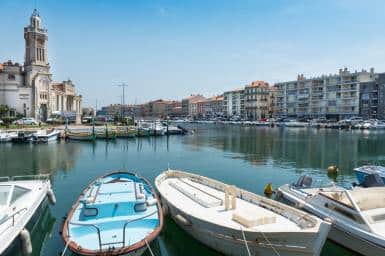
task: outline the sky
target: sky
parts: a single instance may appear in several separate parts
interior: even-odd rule
[[[353,71],[374,67],[377,72],[385,72],[385,1],[325,0],[170,0],[163,1],[151,0],[62,0],[36,0],[36,5],[42,19],[43,26],[49,30],[48,53],[54,81],[61,81],[70,78],[75,84],[79,93],[83,95],[84,106],[98,106],[121,102],[122,89],[116,85],[127,83],[125,103],[140,103],[158,98],[179,100],[191,94],[199,93],[208,96],[218,95],[227,90],[239,88],[255,80],[265,80],[271,84],[284,81],[295,80],[299,73],[309,77],[333,73],[345,67]],[[27,25],[35,4],[35,0],[0,0],[0,61],[12,60],[23,64],[24,52],[23,28]]]

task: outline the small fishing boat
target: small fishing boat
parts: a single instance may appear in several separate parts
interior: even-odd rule
[[[46,143],[59,140],[58,139],[61,132],[55,129],[42,129],[33,134],[32,135],[32,142],[37,143]]]
[[[301,128],[308,127],[309,125],[309,124],[305,122],[301,122],[294,120],[290,120],[286,122],[284,122],[284,127],[293,128]]]
[[[124,127],[117,127],[116,130],[116,137],[121,138],[131,138],[135,137],[137,133],[137,129],[134,127],[130,126],[126,126]]]
[[[17,133],[15,132],[8,132],[0,131],[0,143],[3,142],[11,142],[13,138],[16,138],[17,137]]]
[[[29,133],[24,131],[20,131],[16,134],[18,135],[14,137],[13,136],[11,141],[14,143],[30,143],[32,140],[32,133]]]
[[[137,130],[137,136],[140,137],[148,137],[153,135],[153,130],[149,128],[140,128],[140,126]]]
[[[356,177],[360,184],[363,184],[365,180],[365,177],[369,176],[367,175],[377,174],[379,175],[381,179],[385,182],[385,167],[381,166],[370,165],[366,165],[364,166],[363,166],[355,168],[354,169],[356,176]]]
[[[344,246],[363,255],[373,256],[374,255],[385,255],[385,187],[368,187],[366,188],[357,186],[349,189],[333,184],[326,186],[312,187],[312,178],[308,176],[301,176],[297,183],[291,185],[287,184],[282,186],[278,189],[278,195],[282,197],[287,201],[299,208],[307,211],[321,218],[328,218],[332,223],[332,227],[329,233],[328,238]]]
[[[0,184],[0,255],[13,255],[14,247],[20,247],[21,251],[26,255],[30,255],[33,250],[33,245],[31,241],[30,231],[27,227],[33,224],[32,222],[36,221],[38,216],[41,211],[39,209],[44,208],[46,204],[46,197],[53,205],[56,200],[49,180],[49,176],[45,175],[38,175],[35,176],[2,177]]]
[[[95,129],[95,133],[96,139],[102,139],[111,140],[116,139],[116,132],[114,130],[106,128],[102,128],[104,129]]]
[[[147,180],[135,174],[124,172],[115,172],[99,178],[90,184],[81,194],[79,198],[70,211],[62,227],[62,236],[66,245],[72,252],[82,255],[141,255],[146,249],[150,249],[150,242],[154,240],[159,234],[163,225],[163,212],[156,194]]]
[[[90,141],[94,141],[95,139],[95,135],[93,131],[91,130],[71,130],[67,129],[65,133],[67,138],[71,140],[75,140]]]
[[[177,224],[188,233],[204,244],[226,255],[236,255],[243,256],[258,255],[271,256],[279,255],[284,256],[319,255],[325,241],[330,228],[330,224],[306,213],[281,203],[223,183],[202,176],[180,171],[169,170],[160,174],[155,181],[155,185],[159,193],[165,212],[168,212]]]

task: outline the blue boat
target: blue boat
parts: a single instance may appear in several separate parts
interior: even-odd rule
[[[63,225],[62,234],[65,244],[65,250],[68,249],[77,254],[84,255],[141,255],[147,249],[151,250],[150,242],[156,238],[159,234],[163,225],[163,214],[161,206],[157,196],[150,183],[145,179],[135,174],[126,172],[114,172],[99,178],[93,182],[85,189],[71,209]]]
[[[362,184],[364,181],[366,176],[373,174],[378,174],[384,182],[385,184],[385,167],[381,166],[370,165],[366,165],[354,169],[356,176],[356,177],[359,182],[359,184]]]

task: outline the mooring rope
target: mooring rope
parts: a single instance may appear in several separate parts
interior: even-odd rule
[[[258,230],[263,236],[264,238],[271,247],[276,254],[277,256],[281,256],[280,255],[278,252],[271,243],[265,235],[264,232],[263,232],[259,230]]]
[[[242,231],[243,240],[244,240],[248,255],[251,256],[251,255],[247,242],[244,232],[242,227],[240,225],[241,233]]]
[[[65,246],[65,247],[61,255],[62,256],[64,256],[67,250],[69,245],[71,242],[71,240],[69,239]]]
[[[154,254],[151,249],[151,248],[146,239],[145,238],[145,242],[147,246],[147,248],[148,248],[151,255],[154,256]]]

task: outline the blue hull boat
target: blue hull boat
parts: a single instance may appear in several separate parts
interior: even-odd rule
[[[366,176],[376,174],[378,174],[385,183],[385,167],[379,166],[369,165],[365,165],[367,166],[362,166],[354,169],[356,176],[356,177],[359,182],[359,184],[362,184],[364,181]]]
[[[85,255],[141,255],[146,249],[150,247],[150,242],[156,238],[160,232],[163,225],[163,214],[161,206],[157,196],[150,183],[145,179],[135,174],[126,172],[114,172],[99,178],[92,183],[85,189],[71,209],[63,225],[62,235],[65,242],[65,249],[69,249],[76,254]]]

